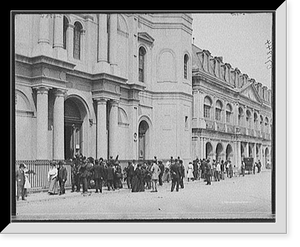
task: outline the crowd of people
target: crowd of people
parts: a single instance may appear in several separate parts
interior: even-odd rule
[[[207,185],[211,185],[213,180],[217,182],[235,176],[244,176],[246,169],[245,162],[243,161],[239,170],[230,160],[220,161],[205,159],[199,160],[198,158],[188,164],[186,170],[180,157],[175,158],[171,157],[165,164],[160,160],[155,157],[152,161],[143,162],[129,161],[126,167],[122,169],[117,156],[114,160],[112,156],[107,160],[102,159],[87,158],[81,154],[76,154],[75,157],[67,162],[71,167],[71,192],[82,192],[83,195],[90,195],[91,188],[97,193],[102,193],[103,187],[107,187],[108,191],[121,190],[124,186],[132,192],[142,192],[146,190],[151,190],[151,192],[158,192],[158,186],[171,182],[171,192],[184,188],[184,177],[189,182],[202,179]],[[65,194],[65,185],[68,175],[65,161],[51,162],[47,177],[49,182],[48,195]],[[17,172],[18,190],[17,199],[21,196],[24,201],[25,191],[19,188],[24,188],[26,177],[25,172],[26,164],[21,164]],[[261,162],[259,161],[254,164],[251,172],[255,173],[256,168],[258,173],[261,171]]]

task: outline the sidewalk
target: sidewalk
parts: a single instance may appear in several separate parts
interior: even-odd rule
[[[95,189],[89,189],[89,193],[87,195],[83,195],[82,192],[71,192],[71,188],[67,188],[65,194],[61,195],[50,195],[46,192],[45,191],[39,192],[29,193],[25,201],[21,200],[15,202],[18,206],[24,204],[32,202],[39,202],[58,200],[70,198],[74,198],[79,197],[88,196],[92,194],[95,194]],[[233,177],[232,179],[226,177],[226,174],[225,176],[225,180],[221,180],[220,182],[215,182],[213,178],[212,180],[212,184],[217,183],[223,183],[224,185],[229,182],[233,182],[236,180],[242,180],[246,177],[249,176],[256,176],[257,174],[256,175],[250,174],[246,174],[245,177],[242,176]],[[117,190],[113,191],[109,191],[108,192],[107,187],[103,187],[102,194],[113,193],[113,194],[125,192],[125,193],[129,191],[127,187],[128,186],[124,184],[122,189]],[[195,181],[187,182],[187,180],[185,177],[184,182],[185,186],[190,186],[190,185],[198,183],[203,184],[205,183],[203,179]],[[163,190],[168,190],[171,186],[171,182],[167,183],[166,181],[163,185],[164,186],[159,186],[160,191]],[[261,172],[263,173],[271,171],[269,170],[265,170]],[[146,194],[149,190],[145,190]]]

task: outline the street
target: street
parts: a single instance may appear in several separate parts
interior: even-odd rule
[[[122,189],[114,191],[108,191],[105,186],[102,193],[94,193],[95,190],[89,190],[92,192],[90,196],[84,196],[80,193],[71,193],[68,189],[64,195],[49,195],[45,192],[29,194],[26,201],[16,201],[16,208],[17,215],[12,219],[17,221],[28,220],[130,220],[135,219],[139,220],[148,219],[232,219],[247,218],[251,219],[272,218],[271,209],[271,171],[267,170],[257,174],[252,174],[230,178],[216,182],[213,179],[212,185],[207,185],[203,180],[187,182],[185,179],[185,188],[178,191],[170,192],[171,182],[158,187],[158,193],[151,193],[149,189],[144,192],[132,193],[126,186]]]

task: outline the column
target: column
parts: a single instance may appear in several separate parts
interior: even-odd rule
[[[200,137],[200,155],[199,159],[201,159],[205,158],[204,153],[205,152],[204,147],[205,149],[204,144],[204,138],[202,137]]]
[[[107,99],[103,98],[98,100],[97,101],[97,158],[98,160],[101,156],[104,159],[108,158],[107,155],[107,130],[106,126],[107,122]]]
[[[98,49],[98,62],[102,62],[103,61],[107,62],[107,42],[108,44],[107,38],[108,40],[107,33],[107,15],[105,14],[99,14],[98,33],[98,40],[99,44]]]
[[[49,45],[49,15],[47,14],[41,14],[40,17],[39,29],[39,33],[38,42],[39,44],[44,43]]]
[[[254,162],[257,162],[257,158],[256,147],[256,143],[254,143],[253,146],[253,152]]]
[[[48,159],[48,137],[47,139],[48,133],[48,93],[49,89],[50,88],[41,86],[41,87],[36,88],[37,96],[37,123],[36,121],[37,134],[36,139],[37,137],[37,151],[36,156],[38,160],[44,160]]]
[[[64,158],[64,97],[66,90],[60,89],[56,89],[54,92],[55,97],[53,111],[53,159],[56,160],[63,160]]]
[[[55,14],[54,21],[54,40],[53,44],[54,50],[54,56],[59,59],[66,60],[67,60],[67,50],[65,49],[63,49],[63,15],[61,14]]]
[[[247,141],[245,144],[245,157],[249,157],[249,144]]]
[[[238,141],[236,143],[236,159],[237,167],[239,168],[241,165],[242,160],[241,155],[241,143],[242,142]]]
[[[40,17],[39,23],[38,42],[36,46],[34,47],[33,51],[32,56],[37,56],[41,55],[52,56],[52,48],[50,45],[50,39],[49,24],[50,14],[41,14]]]
[[[68,56],[73,58],[73,47],[74,31],[74,25],[73,25],[69,23],[67,30],[67,48]]]
[[[109,61],[112,67],[113,70],[116,65],[117,67],[117,14],[110,14],[109,33]]]
[[[63,15],[61,14],[55,14],[54,17],[54,40],[53,47],[56,48],[63,48]]]
[[[111,108],[109,116],[109,156],[113,156],[115,158],[118,153],[118,147],[117,149],[118,141],[118,101],[112,100],[114,101],[110,101]]]

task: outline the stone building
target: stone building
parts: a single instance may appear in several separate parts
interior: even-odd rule
[[[229,63],[223,62],[223,58],[214,56],[207,50],[203,50],[193,45],[192,48],[193,52],[192,57],[193,97],[192,136],[192,153],[193,158],[207,158],[219,160],[230,160],[239,168],[243,157],[253,157],[255,161],[260,160],[264,168],[268,161],[271,162],[272,104],[271,90],[265,86],[244,74],[237,68],[233,69]]]
[[[42,187],[48,184],[44,181],[50,160],[70,159],[78,151],[87,157],[102,158],[119,155],[122,166],[129,160],[146,160],[155,157],[165,160],[174,157],[180,156],[186,165],[194,158],[229,159],[239,166],[243,157],[252,157],[256,160],[260,159],[264,166],[271,156],[271,130],[272,126],[271,91],[261,84],[222,61],[222,57],[213,57],[209,52],[192,45],[192,14],[173,13],[165,14],[158,13],[154,14],[60,14],[18,14],[14,15],[15,53],[14,79],[15,91],[15,156],[17,163],[25,161],[39,176],[29,175],[34,187]]]
[[[14,15],[15,31],[15,115],[16,161],[40,161],[69,159],[78,151],[87,157],[102,158],[119,155],[120,160],[152,159],[155,155],[160,159],[167,159],[171,156],[179,156],[186,161],[191,159],[192,133],[191,129],[192,115],[192,19],[190,14],[103,14],[18,14]]]

